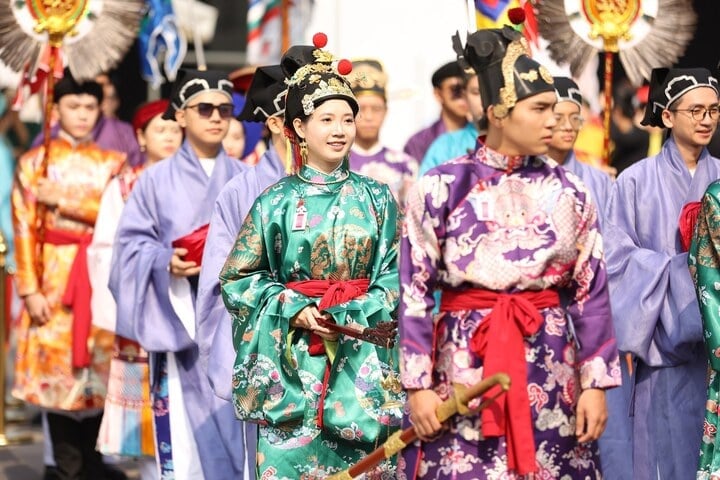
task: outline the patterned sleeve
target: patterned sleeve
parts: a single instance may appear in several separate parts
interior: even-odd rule
[[[695,286],[703,324],[705,343],[711,368],[716,371],[720,371],[720,184],[715,183],[710,186],[704,196],[700,213],[698,217],[696,229],[689,252],[688,263]]]
[[[435,303],[434,293],[436,285],[438,264],[441,253],[435,226],[436,221],[430,213],[427,202],[443,202],[437,195],[445,191],[432,186],[442,186],[439,174],[421,177],[409,194],[401,242],[400,271],[401,295],[399,317],[400,341],[400,367],[403,386],[408,389],[425,389],[431,387],[433,364],[433,325],[432,314]]]
[[[578,345],[577,362],[580,374],[580,385],[582,389],[615,387],[620,384],[619,356],[612,321],[607,274],[596,206],[585,194],[580,193],[581,201],[577,202],[578,210],[577,244],[580,251],[574,268],[572,286],[574,294],[567,308],[573,322]]]
[[[38,281],[36,268],[37,262],[37,245],[36,226],[37,218],[36,181],[35,175],[37,162],[44,155],[44,151],[41,147],[24,155],[19,159],[12,190],[12,208],[17,271],[15,279],[19,295],[22,297],[39,291],[40,286]]]

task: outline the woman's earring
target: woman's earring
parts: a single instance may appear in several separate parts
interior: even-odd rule
[[[299,143],[299,147],[302,166],[303,165],[307,164],[308,151],[307,142],[303,140]]]

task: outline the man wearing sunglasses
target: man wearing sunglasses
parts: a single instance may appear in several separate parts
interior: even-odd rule
[[[431,79],[434,95],[440,106],[440,116],[434,123],[411,136],[405,145],[403,151],[419,162],[423,159],[433,141],[443,133],[456,131],[462,128],[467,124],[468,107],[464,91],[465,80],[463,71],[456,60],[439,67],[433,74]]]
[[[694,229],[692,212],[710,183],[720,177],[720,161],[710,155],[706,147],[716,129],[718,118],[718,81],[705,69],[662,69],[652,70],[649,97],[642,125],[669,128],[669,134],[659,154],[639,161],[622,172],[613,186],[607,208],[604,238],[614,323],[622,360],[624,405],[610,404],[610,416],[627,423],[632,444],[632,464],[629,471],[614,472],[612,478],[638,480],[695,478],[703,432],[706,392],[707,359],[703,342],[703,328],[695,291],[688,269],[687,245]]]
[[[202,253],[215,199],[225,184],[236,175],[251,168],[225,154],[221,144],[233,113],[232,84],[223,73],[212,71],[182,70],[174,86],[170,105],[163,118],[176,120],[185,132],[185,141],[177,153],[146,170],[137,182],[124,209],[119,223],[110,281],[110,288],[117,303],[117,333],[138,342],[150,354],[153,403],[156,407],[155,430],[158,447],[158,465],[163,477],[202,479],[228,479],[243,478],[243,451],[229,453],[220,430],[220,411],[214,407],[212,389],[200,366],[194,309]],[[238,431],[238,442],[242,442],[242,431]]]

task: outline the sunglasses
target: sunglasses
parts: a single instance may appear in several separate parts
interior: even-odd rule
[[[464,97],[466,88],[463,84],[455,84],[450,87],[450,94],[452,99],[459,99]]]
[[[221,119],[227,119],[232,118],[234,106],[230,103],[225,103],[217,105],[209,103],[202,102],[195,105],[189,105],[185,108],[192,109],[197,109],[197,112],[200,117],[207,119],[212,117],[214,111],[217,110]]]

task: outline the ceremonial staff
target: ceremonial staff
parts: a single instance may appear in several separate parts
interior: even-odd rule
[[[51,132],[54,87],[56,78],[62,76],[63,62],[67,63],[74,79],[80,82],[93,79],[99,74],[110,70],[121,61],[125,53],[135,40],[143,10],[143,0],[0,0],[0,59],[10,68],[24,73],[23,84],[18,89],[17,107],[25,94],[25,86],[37,91],[45,78],[45,98],[43,127],[44,143],[44,154],[38,166],[38,178],[46,178]],[[36,271],[38,279],[42,283],[42,245],[44,241],[44,219],[46,210],[44,203],[37,203],[37,242]]]
[[[504,373],[497,373],[468,388],[460,385],[455,385],[455,394],[438,406],[436,413],[438,420],[442,423],[459,413],[465,415],[469,413],[475,414],[490,404],[501,394],[508,391],[510,387],[510,377]],[[398,431],[391,435],[385,443],[370,453],[358,462],[342,472],[329,476],[326,480],[350,480],[367,472],[385,459],[389,458],[398,453],[418,437],[413,426],[401,431]],[[472,410],[468,409],[468,403],[474,399],[479,397],[495,386],[499,386],[500,390],[492,396],[486,399],[476,408]]]
[[[614,54],[618,54],[627,76],[634,85],[640,86],[644,79],[649,80],[652,69],[659,67],[671,67],[680,57],[695,33],[696,17],[691,0],[579,0],[570,2],[565,0],[537,0],[536,4],[538,24],[541,36],[548,40],[551,57],[560,65],[569,65],[574,76],[580,75],[590,59],[600,51],[604,51],[604,126],[603,161],[609,165],[610,145],[610,117],[612,106],[612,86]]]

